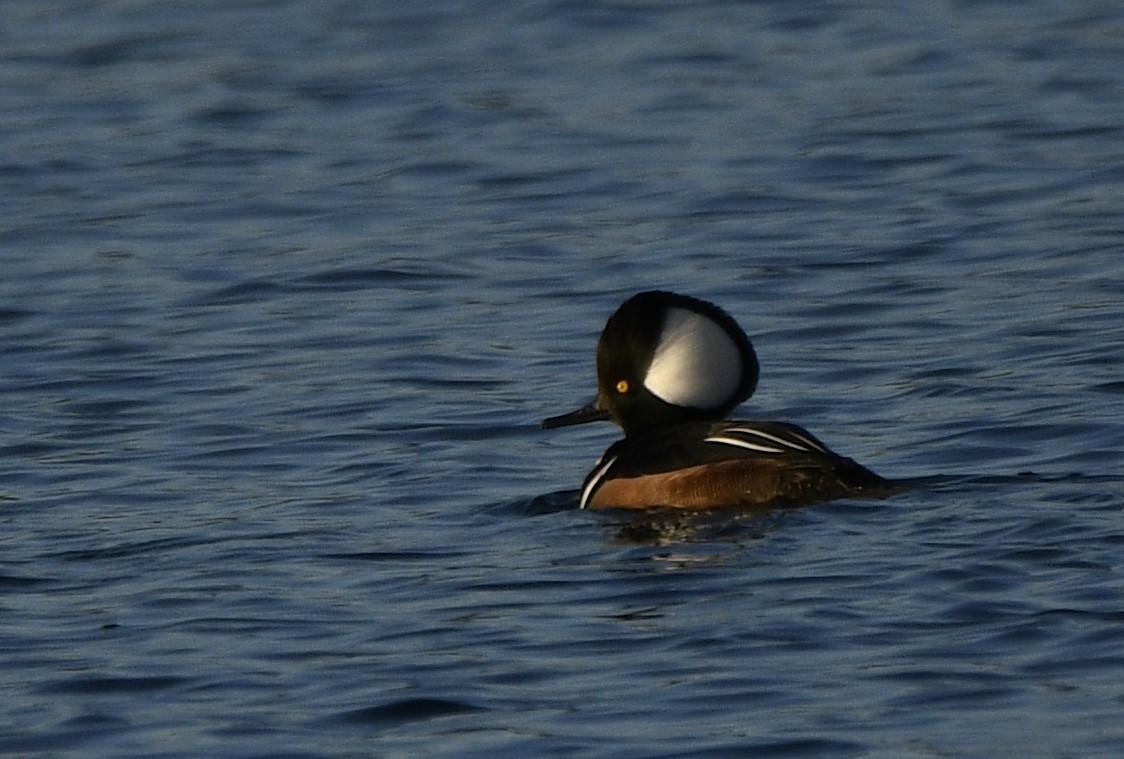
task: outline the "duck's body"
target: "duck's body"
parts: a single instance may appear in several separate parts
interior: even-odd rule
[[[597,356],[599,393],[594,403],[575,412],[543,421],[547,428],[611,418],[623,427],[626,437],[612,445],[584,481],[580,498],[580,508],[641,508],[668,507],[695,510],[721,508],[803,504],[849,496],[887,493],[893,485],[850,459],[835,454],[805,430],[795,425],[771,421],[720,421],[730,411],[754,392],[758,373],[756,357],[748,339],[732,318],[712,304],[682,295],[657,291],[642,293],[626,301],[610,319],[599,341]]]
[[[636,440],[625,438],[611,446],[582,484],[580,508],[648,508],[659,505],[691,509],[705,509],[729,506],[795,505],[886,489],[889,483],[851,460],[834,454],[808,432],[794,425],[765,421],[729,421],[718,423],[690,423],[677,425]]]

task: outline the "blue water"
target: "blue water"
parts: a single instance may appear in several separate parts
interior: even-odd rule
[[[1092,757],[1124,754],[1124,10],[1112,2],[484,3],[57,3],[9,0],[0,16],[0,754],[23,757]],[[718,301],[748,329],[764,366],[759,392],[741,413],[802,423],[840,452],[918,487],[885,501],[847,501],[776,513],[667,516],[578,512],[575,488],[616,433],[607,426],[540,432],[537,421],[586,401],[593,392],[593,347],[604,320],[627,295],[659,285]]]

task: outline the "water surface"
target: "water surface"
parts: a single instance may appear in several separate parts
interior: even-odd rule
[[[1123,13],[1105,3],[750,3],[442,2],[412,9],[350,2],[72,5],[10,1],[0,33],[0,261],[0,753],[17,756],[568,757],[1048,757],[1114,755],[1124,750],[1124,479],[1120,476],[1124,435]],[[748,329],[764,366],[759,391],[741,413],[796,422],[882,474],[919,485],[885,502],[843,501],[795,511],[689,516],[578,512],[575,488],[616,433],[607,426],[542,433],[537,421],[589,399],[594,345],[605,318],[630,293],[665,286],[719,302]]]

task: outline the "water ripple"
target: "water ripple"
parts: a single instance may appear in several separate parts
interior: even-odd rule
[[[1120,10],[1061,3],[891,4],[872,12],[853,3],[614,4],[547,0],[529,4],[61,4],[30,0],[6,4],[0,83],[8,110],[0,137],[0,388],[1,666],[5,678],[0,753],[118,756],[554,756],[595,757],[1120,755],[1121,672],[1124,333],[1121,240]],[[649,287],[675,288],[721,302],[752,334],[763,368],[759,390],[742,412],[802,423],[840,450],[908,486],[882,502],[840,501],[808,509],[698,515],[577,511],[575,488],[618,433],[607,425],[544,434],[536,423],[593,395],[596,335],[623,297]]]

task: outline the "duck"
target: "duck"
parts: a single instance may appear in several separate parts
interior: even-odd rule
[[[542,420],[542,429],[553,429],[598,421],[614,421],[625,436],[611,445],[582,482],[579,499],[580,509],[672,509],[699,511],[726,508],[797,506],[849,497],[882,497],[896,489],[894,484],[851,459],[835,453],[807,430],[789,422],[727,419],[728,415],[756,391],[760,370],[752,343],[735,319],[717,305],[698,298],[664,290],[650,290],[631,296],[609,317],[596,348],[597,394],[592,402],[574,411]]]

